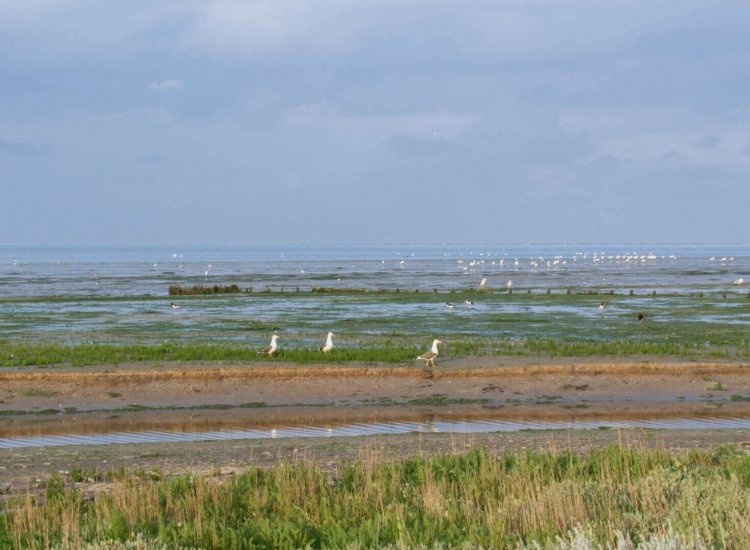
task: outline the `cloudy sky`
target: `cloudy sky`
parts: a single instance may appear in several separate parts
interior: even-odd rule
[[[0,242],[73,243],[319,243],[494,242],[747,242],[750,231],[750,8],[745,1],[641,0],[372,0],[213,0],[2,0],[0,6]]]

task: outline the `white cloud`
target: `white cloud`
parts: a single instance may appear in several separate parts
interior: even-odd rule
[[[149,88],[158,92],[178,90],[183,89],[184,85],[183,80],[172,79],[168,79],[160,82],[154,82],[149,84]]]
[[[637,0],[612,0],[603,3],[597,0],[499,0],[492,2],[459,2],[452,0],[387,0],[353,3],[347,0],[211,0],[194,11],[191,24],[182,37],[184,45],[217,53],[254,55],[271,53],[347,54],[369,44],[388,44],[392,38],[407,46],[433,50],[447,47],[471,57],[482,59],[528,54],[578,52],[623,41],[656,25],[670,25],[663,15],[669,13],[672,22],[701,8],[700,0],[685,0],[677,4],[668,0],[656,0],[647,6]]]

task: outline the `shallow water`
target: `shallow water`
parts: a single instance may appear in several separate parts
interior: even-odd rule
[[[251,286],[257,290],[319,286],[450,290],[475,286],[486,276],[489,287],[502,288],[508,280],[521,287],[552,288],[587,285],[633,288],[655,288],[676,291],[692,288],[726,286],[736,279],[750,275],[750,245],[419,245],[334,247],[268,246],[201,247],[39,247],[0,244],[0,297],[37,296],[163,296],[169,284],[226,284],[235,282],[244,288]]]
[[[279,246],[189,247],[38,247],[0,244],[0,338],[54,338],[58,340],[242,340],[254,346],[266,341],[269,331],[280,330],[303,340],[331,330],[347,335],[455,333],[493,337],[556,337],[586,327],[577,337],[606,337],[640,312],[672,326],[699,322],[730,331],[750,327],[748,287],[731,284],[740,277],[750,281],[750,245],[467,245],[323,247]],[[167,289],[172,283],[184,286],[237,284],[242,288],[295,291],[299,287],[301,294],[244,295],[170,298]],[[420,296],[339,295],[319,295],[308,292],[313,287],[420,290]],[[483,277],[489,287],[502,293],[476,296],[474,309],[464,308],[462,291],[477,289]],[[559,299],[568,289],[578,293],[595,290],[601,294],[569,300]],[[456,301],[457,308],[446,316],[445,300]],[[597,310],[599,300],[608,301],[605,315]],[[513,281],[513,298],[505,293],[507,281]],[[179,301],[181,308],[174,312],[168,302]],[[456,294],[432,294],[435,289]]]
[[[163,431],[123,432],[79,435],[73,434],[7,438],[0,438],[0,449],[81,445],[126,444],[267,439],[329,437],[352,437],[372,435],[393,435],[415,433],[454,433],[458,434],[508,432],[531,430],[571,430],[631,428],[676,430],[683,429],[750,429],[750,418],[662,418],[650,420],[611,420],[530,421],[490,420],[360,423],[310,427],[288,427],[280,426],[275,428],[239,430],[233,429],[199,432],[175,432]]]

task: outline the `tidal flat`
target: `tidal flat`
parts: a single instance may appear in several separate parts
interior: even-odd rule
[[[499,260],[442,258],[429,249],[430,258],[309,260],[304,250],[294,259],[236,262],[234,250],[213,264],[194,261],[15,264],[0,280],[0,546],[77,548],[248,547],[557,547],[620,543],[729,548],[745,546],[749,535],[736,518],[747,516],[746,460],[750,444],[750,297],[742,286],[731,284],[750,264],[747,255],[723,258],[573,255],[543,261],[534,254],[510,269]],[[434,370],[415,360],[436,337],[444,342]],[[257,353],[276,332],[280,348],[272,358]],[[326,355],[316,350],[330,330],[336,347]],[[167,291],[177,285],[204,288],[193,296]]]

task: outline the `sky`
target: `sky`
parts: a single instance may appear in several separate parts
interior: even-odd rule
[[[400,243],[653,242],[747,242],[750,205],[750,6],[745,1],[641,0],[294,0],[2,0],[0,8],[0,242],[60,244]]]

